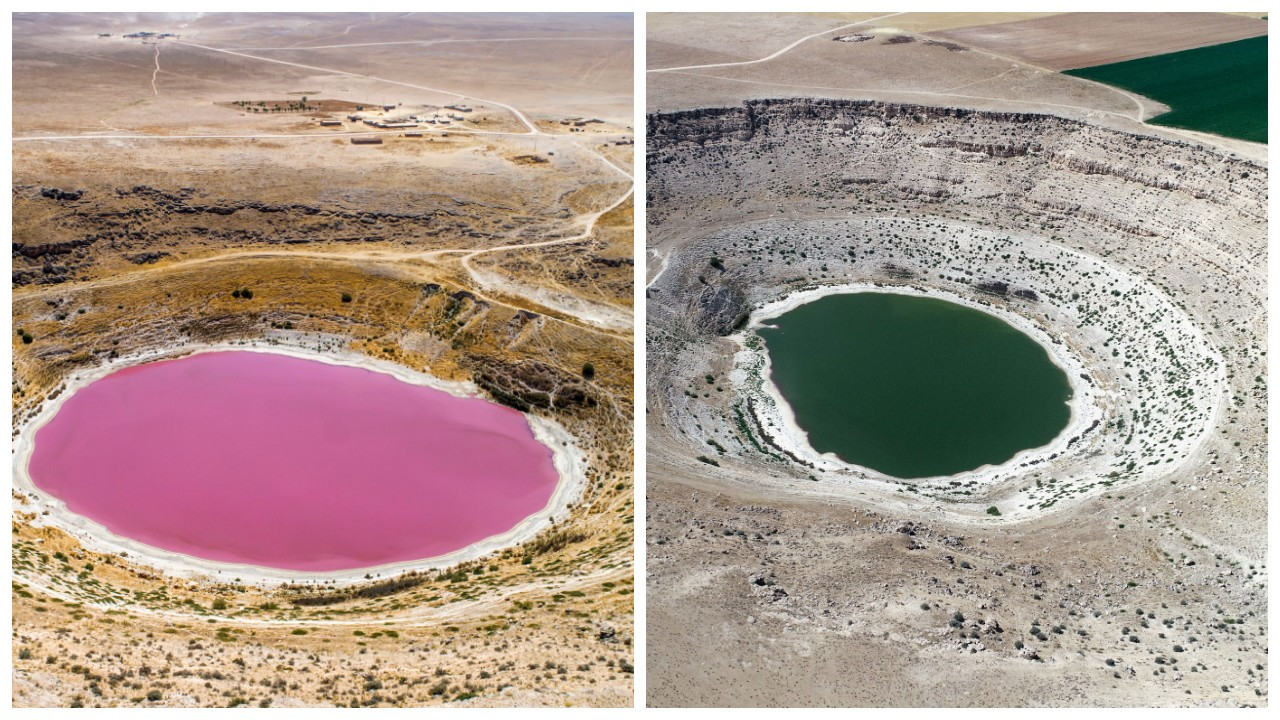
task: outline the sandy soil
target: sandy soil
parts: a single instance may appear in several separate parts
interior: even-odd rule
[[[15,131],[104,128],[100,118],[115,126],[174,128],[176,118],[220,124],[245,121],[215,103],[310,95],[373,105],[457,102],[457,93],[525,109],[532,116],[558,120],[574,116],[601,117],[625,126],[631,124],[631,27],[628,15],[525,16],[517,23],[482,15],[324,15],[285,16],[255,13],[192,17],[144,15],[129,17],[82,14],[21,14],[15,20]],[[121,35],[142,29],[179,34],[152,46]],[[40,84],[41,76],[51,70],[65,80],[54,86]],[[159,46],[158,94],[151,86]],[[413,86],[436,87],[449,92],[433,92]],[[98,32],[113,33],[108,39],[95,37]]]
[[[1067,13],[1037,19],[941,30],[930,34],[1008,56],[1052,70],[1064,70],[1105,64],[1238,40],[1267,34],[1267,23],[1259,19],[1224,13]]]
[[[793,13],[782,16],[764,13],[720,13],[712,14],[674,13],[650,13],[645,17],[648,31],[646,61],[649,69],[705,63],[746,61],[767,55],[783,48],[796,38],[873,18],[886,13]],[[766,25],[770,32],[761,32]]]

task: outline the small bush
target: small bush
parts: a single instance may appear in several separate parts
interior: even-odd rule
[[[996,506],[990,506],[986,511],[987,514],[993,516],[1000,516],[1001,514]]]
[[[582,372],[582,377],[587,380],[592,380],[595,375],[595,369],[592,363],[588,362],[583,365]]]
[[[346,303],[352,302],[352,296],[348,293],[343,293],[341,296],[341,302]]]

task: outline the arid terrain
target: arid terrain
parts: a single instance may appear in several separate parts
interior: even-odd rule
[[[17,14],[14,18],[12,335],[14,436],[21,439],[43,406],[56,401],[77,375],[213,346],[269,346],[299,353],[374,358],[458,384],[565,428],[581,453],[577,496],[530,540],[463,563],[340,581],[274,582],[153,566],[60,522],[37,491],[13,489],[13,703],[18,706],[208,706],[631,705],[633,653],[632,27],[630,15],[255,14]]]
[[[647,494],[647,702],[653,706],[1266,706],[1268,689],[1266,353],[1267,147],[1145,124],[1157,109],[1149,99],[1062,75],[982,44],[1003,26],[1034,25],[1065,47],[1089,18],[899,14],[778,17],[758,15],[651,16],[648,77]],[[1073,421],[1056,442],[1003,465],[946,477],[901,481],[813,451],[774,391],[757,325],[779,308],[848,288],[881,288],[948,299],[992,312],[1032,335],[1073,375]],[[1134,54],[1186,49],[1189,40],[1166,25]],[[1227,41],[1241,17],[1201,24]]]

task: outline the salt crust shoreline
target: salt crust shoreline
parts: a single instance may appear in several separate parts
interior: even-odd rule
[[[929,486],[952,480],[967,481],[974,480],[983,485],[993,483],[1003,474],[1015,471],[1023,464],[1044,461],[1051,455],[1065,451],[1069,439],[1081,432],[1102,415],[1094,389],[1079,378],[1086,371],[1082,361],[1067,351],[1065,345],[1053,343],[1045,331],[1025,317],[997,309],[940,289],[925,290],[908,286],[877,286],[871,283],[849,283],[797,291],[765,304],[753,311],[744,330],[732,336],[739,346],[735,365],[748,366],[753,359],[760,363],[761,388],[770,401],[757,404],[761,430],[769,435],[772,442],[822,471],[839,473],[889,484],[896,488],[902,483]],[[807,433],[797,423],[794,412],[773,380],[771,360],[766,349],[754,350],[747,346],[746,339],[770,320],[803,305],[831,295],[865,293],[869,292],[941,299],[984,312],[1009,324],[1030,337],[1043,347],[1053,363],[1065,373],[1072,392],[1069,404],[1071,417],[1064,429],[1046,445],[1022,451],[1000,465],[988,465],[951,475],[901,480],[869,468],[844,461],[832,453],[820,453],[811,446]]]
[[[413,571],[440,569],[479,558],[532,538],[556,518],[563,519],[568,507],[581,495],[585,476],[585,460],[570,431],[551,419],[524,414],[536,439],[551,450],[559,481],[546,506],[508,531],[447,554],[423,559],[334,572],[301,572],[244,564],[219,562],[161,549],[115,534],[102,525],[68,509],[62,501],[35,486],[28,471],[36,432],[56,414],[62,403],[76,391],[119,370],[149,362],[220,351],[246,351],[270,353],[383,373],[406,383],[430,387],[458,397],[487,399],[472,382],[449,381],[350,351],[319,352],[258,342],[213,344],[160,350],[136,355],[71,376],[56,399],[46,402],[39,413],[22,427],[13,442],[13,488],[34,498],[35,522],[59,527],[80,540],[90,550],[113,554],[127,553],[128,560],[155,568],[166,575],[268,586],[291,583],[345,585],[366,581],[366,575],[383,578]]]

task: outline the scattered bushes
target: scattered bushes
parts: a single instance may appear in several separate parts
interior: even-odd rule
[[[543,533],[524,545],[526,557],[534,557],[542,554],[559,551],[570,544],[583,541],[589,537],[588,533],[578,530],[566,530]]]

